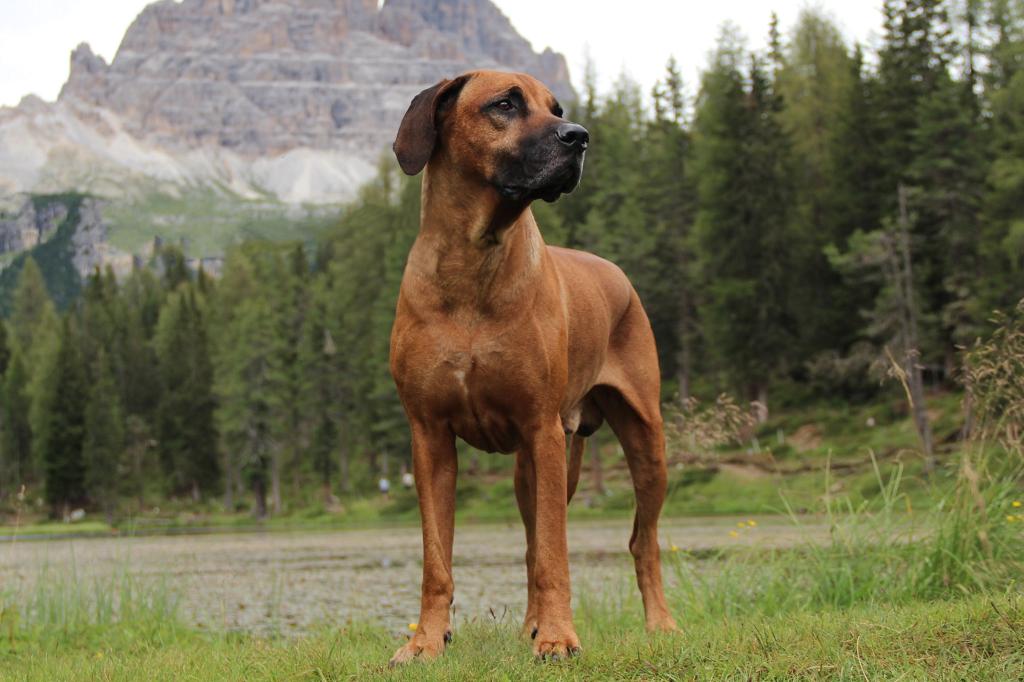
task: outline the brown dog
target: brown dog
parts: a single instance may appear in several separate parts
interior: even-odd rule
[[[567,506],[578,480],[585,439],[607,419],[623,446],[634,483],[637,507],[630,545],[650,631],[676,629],[663,596],[656,525],[666,490],[666,470],[659,400],[660,377],[653,335],[641,302],[623,272],[613,264],[589,254],[545,245],[529,205],[536,197],[551,201],[578,185],[589,137],[584,127],[566,121],[552,93],[537,80],[522,74],[479,71],[441,82],[415,96],[403,120],[393,148],[403,170],[413,176],[423,169],[421,227],[404,272],[391,341],[391,370],[411,426],[413,462],[422,521],[423,561],[421,614],[415,636],[393,656],[392,664],[439,655],[450,638],[449,607],[453,599],[452,554],[457,463],[455,437],[485,451],[516,452],[515,493],[527,534],[528,602],[524,630],[533,634],[535,656],[566,656],[581,647],[572,622],[566,526]],[[573,434],[569,463],[566,458],[566,434]]]

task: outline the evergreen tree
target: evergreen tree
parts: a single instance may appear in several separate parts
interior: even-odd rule
[[[122,305],[121,331],[122,341],[121,363],[123,374],[121,383],[123,404],[127,415],[134,416],[146,424],[154,425],[160,390],[157,359],[152,341],[165,295],[155,274],[149,269],[136,268],[125,280],[120,290]]]
[[[306,262],[302,246],[251,243],[229,255],[217,302],[219,313],[216,392],[219,398],[218,420],[226,451],[233,454],[228,464],[235,477],[247,477],[256,497],[256,515],[261,517],[267,514],[266,498],[269,493],[272,510],[276,514],[283,512],[281,478],[285,464],[292,467],[293,481],[299,476],[298,465],[303,443],[300,351],[306,307]]]
[[[51,375],[46,383],[46,392],[41,396],[42,410],[38,429],[33,431],[34,444],[45,473],[45,500],[50,506],[52,515],[57,518],[68,512],[73,505],[83,504],[86,499],[83,453],[85,408],[89,392],[86,373],[79,347],[80,339],[71,317],[65,318]]]
[[[913,132],[918,126],[918,115],[922,101],[934,93],[948,66],[952,51],[949,20],[945,0],[885,0],[883,5],[884,23],[883,43],[879,53],[879,88],[877,101],[882,139],[884,185],[888,191],[887,204],[895,214],[897,185],[905,180],[914,153]]]
[[[90,499],[103,510],[109,521],[113,516],[123,477],[122,462],[125,443],[123,413],[120,403],[120,393],[117,388],[110,360],[105,350],[100,347],[94,360],[88,400],[84,415],[84,430],[83,457],[85,468],[84,485]]]
[[[987,170],[987,189],[982,196],[983,226],[979,247],[981,264],[980,270],[986,275],[977,282],[982,289],[977,316],[986,319],[994,309],[1011,310],[1024,289],[1024,201],[1024,125],[1024,3],[1012,0],[994,0],[990,21],[997,37],[989,52],[990,68],[985,77],[991,112],[990,164]]]
[[[710,69],[704,75],[695,126],[695,174],[698,179],[698,208],[696,233],[706,298],[701,313],[707,339],[719,369],[752,397],[767,405],[768,384],[787,366],[788,352],[793,346],[792,316],[788,307],[791,272],[786,261],[791,245],[788,232],[792,197],[787,140],[778,121],[780,105],[771,82],[756,57],[752,58],[747,81],[740,68],[746,53],[734,31],[724,31]]]
[[[859,73],[855,68],[839,31],[819,10],[802,11],[780,64],[777,77],[777,91],[785,103],[779,110],[778,120],[792,146],[794,186],[791,238],[785,247],[800,282],[814,282],[816,286],[794,286],[790,305],[800,331],[800,346],[796,354],[807,359],[826,349],[844,348],[859,331],[855,325],[858,300],[846,295],[844,282],[831,267],[824,250],[829,243],[844,241],[852,231],[843,214],[858,199],[846,196],[862,179],[863,168],[844,175],[843,169],[853,156],[862,152],[852,146],[863,142],[843,139],[844,134],[853,132],[844,126],[844,114],[853,99]]]
[[[42,273],[33,257],[28,257],[22,269],[14,292],[10,322],[10,329],[13,338],[12,343],[23,350],[29,352],[36,347],[41,335],[55,330],[59,327],[51,297],[48,292]]]
[[[913,159],[908,170],[908,183],[916,189],[914,207],[919,216],[915,236],[925,279],[923,309],[933,311],[935,319],[931,332],[934,336],[923,350],[937,360],[944,360],[947,373],[954,372],[956,347],[971,343],[988,318],[975,309],[978,294],[976,283],[982,275],[978,258],[978,227],[985,169],[984,143],[980,135],[980,109],[970,82],[956,82],[946,73],[937,78],[934,91],[920,102],[917,127],[912,133]]]
[[[10,361],[11,353],[10,343],[8,340],[8,332],[6,324],[0,319],[0,380],[5,376]]]
[[[198,502],[202,493],[212,493],[218,489],[220,473],[217,456],[217,438],[213,413],[215,405],[211,387],[213,372],[209,358],[204,315],[195,291],[190,284],[183,283],[168,299],[160,314],[154,338],[159,371],[161,393],[157,411],[156,433],[162,463],[170,492],[179,494],[186,493]]]
[[[663,374],[675,378],[680,399],[686,401],[690,396],[698,336],[695,295],[693,226],[696,203],[694,182],[689,165],[692,143],[688,124],[683,82],[676,61],[669,59],[664,80],[655,90],[664,98],[663,106],[656,105],[654,119],[646,130],[643,143],[648,150],[646,177],[636,189],[646,209],[642,228],[655,235],[649,278],[645,278],[644,304],[652,313],[652,322],[658,339]]]
[[[339,365],[339,351],[330,332],[328,319],[329,299],[331,292],[328,273],[320,273],[310,287],[302,338],[296,367],[300,391],[299,403],[307,424],[309,463],[323,489],[325,499],[330,500],[332,476],[336,468],[340,475],[340,490],[351,493],[349,472],[350,466],[347,449],[342,449],[338,424],[344,393],[344,376]],[[336,452],[338,456],[337,467],[334,460]]]
[[[32,434],[29,420],[28,373],[21,349],[14,349],[10,356],[0,391],[0,490],[14,490],[30,480],[33,469],[32,464]]]

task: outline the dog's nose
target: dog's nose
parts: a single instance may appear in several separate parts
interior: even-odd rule
[[[583,126],[572,123],[561,123],[556,129],[556,135],[561,143],[570,147],[576,147],[582,150],[587,149],[589,142],[589,133]]]

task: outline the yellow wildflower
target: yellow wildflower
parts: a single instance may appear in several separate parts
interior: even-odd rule
[[[418,626],[418,624],[416,623],[410,623],[408,627],[409,627],[410,630],[415,631],[417,630]]]
[[[1006,520],[1008,523],[1012,523],[1016,521],[1017,517],[1013,515],[1006,515]]]
[[[746,524],[743,522],[738,522],[737,525],[737,527],[742,528],[746,527]]]
[[[677,552],[679,551],[679,547],[677,545],[673,544],[670,547],[670,551],[673,552]]]
[[[735,538],[739,537],[739,533],[736,531],[734,530],[729,532],[729,536]]]
[[[756,527],[757,524],[756,521],[752,520],[748,520],[746,524],[750,527]]]
[[[1022,502],[1018,500],[1016,500],[1011,503],[1013,508],[1019,508],[1022,506]]]

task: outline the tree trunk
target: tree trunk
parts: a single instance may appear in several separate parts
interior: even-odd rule
[[[373,477],[378,477],[380,473],[379,464],[379,458],[376,450],[371,445],[368,455],[368,459],[370,471]]]
[[[145,503],[144,496],[144,483],[142,467],[142,460],[146,445],[135,443],[132,448],[132,459],[133,485],[139,513],[143,511]]]
[[[690,320],[689,299],[684,287],[680,294],[680,316],[677,330],[680,344],[677,359],[677,376],[679,388],[679,401],[683,405],[691,398],[691,390],[690,386],[692,355],[690,344],[690,335],[689,331],[691,327]]]
[[[267,516],[266,487],[264,477],[261,473],[253,477],[253,489],[255,500],[255,504],[254,517],[259,520],[264,520]]]
[[[931,429],[926,407],[922,374],[920,365],[917,359],[916,353],[908,353],[907,361],[908,369],[908,379],[911,396],[914,422],[921,439],[925,458],[925,472],[930,474],[935,469],[936,463],[934,455]]]
[[[241,467],[236,462],[232,464],[231,474],[232,484],[234,488],[234,496],[236,505],[245,498],[245,486],[242,477]]]
[[[767,421],[769,416],[768,401],[768,387],[767,382],[759,381],[752,388],[751,394],[754,402],[753,410],[755,419],[757,424],[763,424]]]
[[[347,493],[351,492],[350,466],[350,454],[348,445],[343,437],[339,441],[339,488],[343,493]]]
[[[591,445],[591,464],[592,486],[592,494],[596,497],[605,495],[606,491],[603,482],[603,471],[600,453],[600,444],[599,439],[595,437]]]
[[[910,238],[910,221],[906,186],[901,183],[898,187],[899,211],[899,244],[902,261],[902,280],[900,289],[903,295],[903,325],[905,369],[915,425],[921,439],[925,461],[925,473],[930,474],[935,469],[936,463],[933,450],[932,435],[925,400],[922,369],[919,361],[918,334]]]
[[[226,512],[230,513],[234,512],[235,508],[234,494],[235,490],[234,471],[232,459],[228,448],[225,448],[224,465],[225,480],[223,504]]]
[[[281,483],[280,470],[280,447],[274,446],[271,453],[271,502],[273,514],[278,517],[282,512]]]

